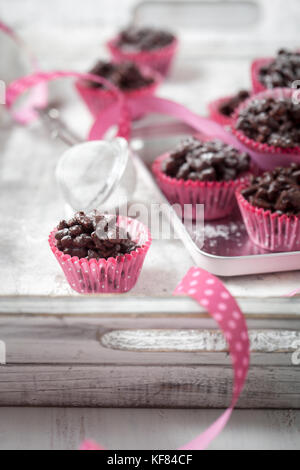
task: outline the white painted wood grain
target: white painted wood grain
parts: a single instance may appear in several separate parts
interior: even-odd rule
[[[7,365],[0,367],[0,406],[75,406],[128,407],[224,407],[229,403],[232,389],[232,371],[230,357],[212,320],[206,317],[200,318],[192,315],[172,316],[102,315],[89,317],[81,316],[0,316],[0,335],[7,348]],[[257,326],[264,319],[250,320],[253,349],[249,378],[239,404],[240,408],[300,408],[300,370],[292,361],[292,355],[299,346],[294,344],[299,336],[299,320],[289,319],[289,329],[282,329],[283,321],[270,318],[268,329],[256,330]],[[112,339],[104,345],[103,340],[107,334]],[[116,340],[111,332],[116,332]]]
[[[155,449],[159,450],[170,449],[175,449],[192,439],[214,421],[220,415],[222,411],[192,410],[125,410],[75,409],[54,409],[0,408],[0,450],[76,450],[83,439],[94,439],[109,449],[128,450]],[[230,422],[224,431],[209,448],[212,450],[300,450],[300,411],[248,411],[236,410]]]
[[[97,364],[166,365],[182,366],[190,364],[207,365],[230,364],[227,346],[212,319],[184,316],[176,318],[176,328],[172,317],[136,317],[121,315],[112,319],[109,315],[89,318],[83,317],[22,317],[16,316],[0,317],[0,336],[7,346],[7,363],[11,365],[72,364]],[[292,372],[291,355],[296,350],[299,336],[299,321],[290,320],[290,330],[282,329],[282,322],[268,321],[270,327],[260,326],[260,321],[249,322],[250,334],[253,355],[252,366],[274,365],[290,367]],[[135,329],[129,329],[134,322]]]
[[[112,295],[79,296],[75,294],[68,296],[55,295],[43,296],[32,295],[26,296],[22,295],[2,296],[0,300],[0,313],[16,315],[29,314],[37,315],[41,314],[58,315],[70,314],[75,315],[100,315],[109,313],[113,316],[123,314],[131,315],[173,315],[196,314],[201,317],[210,317],[197,302],[188,297],[150,296],[135,295],[130,294],[116,296]],[[248,319],[269,320],[283,321],[282,327],[287,326],[286,321],[299,318],[300,314],[300,296],[293,298],[259,297],[238,298],[239,305]]]
[[[213,366],[199,364],[167,365],[162,366],[149,364],[137,365],[118,364],[96,365],[11,365],[1,366],[0,383],[0,406],[41,406],[121,408],[223,408],[230,404],[232,392],[232,367],[223,363],[221,356],[219,364]],[[238,404],[239,409],[300,409],[300,368],[296,366],[291,374],[291,367],[265,366],[251,367],[245,388]],[[273,373],[276,367],[277,373]]]

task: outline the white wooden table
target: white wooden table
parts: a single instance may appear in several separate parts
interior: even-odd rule
[[[226,345],[205,311],[189,299],[172,299],[172,291],[193,263],[180,241],[154,241],[138,284],[132,292],[122,297],[109,296],[86,298],[74,293],[67,284],[47,244],[47,235],[63,215],[63,203],[55,182],[54,169],[64,146],[50,141],[45,130],[37,124],[28,129],[8,123],[0,131],[2,150],[0,157],[1,170],[0,209],[7,223],[2,227],[0,271],[0,323],[1,339],[7,342],[8,366],[1,371],[0,403],[4,405],[126,406],[225,407],[229,402],[231,391],[231,368]],[[300,272],[223,279],[232,294],[236,296],[248,320],[252,341],[252,366],[245,392],[240,402],[240,407],[300,408],[299,387],[299,368],[292,364],[292,353],[298,349],[300,313],[298,298],[290,299],[281,297],[300,286]],[[205,112],[205,103],[211,98],[249,84],[249,62],[252,55],[219,57],[217,47],[208,57],[204,54],[196,61],[188,55],[184,45],[171,79],[163,85],[160,93],[164,96],[175,98],[199,112]],[[86,70],[99,55],[99,46],[113,31],[93,28],[50,28],[42,33],[28,29],[22,33],[29,44],[33,44],[44,68]],[[76,101],[75,96],[65,87],[55,88],[55,97],[63,102],[63,113],[68,122],[83,135],[90,123],[89,115]],[[134,200],[155,202],[153,188],[141,175]],[[60,385],[60,393],[52,393],[53,380]],[[82,384],[88,379],[88,393],[81,393]],[[151,149],[153,158],[159,150],[153,145]],[[125,388],[128,393],[118,393],[118,388]],[[37,378],[43,381],[43,386],[37,385]],[[28,393],[22,393],[22,383],[26,389]],[[223,72],[225,82],[219,79]]]

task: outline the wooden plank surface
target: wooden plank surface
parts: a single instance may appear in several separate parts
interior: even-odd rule
[[[205,410],[157,410],[65,409],[1,408],[0,413],[0,449],[57,450],[72,450],[77,449],[82,440],[88,438],[93,439],[109,449],[129,450],[152,449],[162,450],[167,449],[176,449],[192,439],[219,417],[221,411]],[[232,418],[224,431],[209,448],[212,450],[300,450],[300,411],[281,410],[275,411],[253,411],[238,410],[233,413]]]
[[[232,370],[227,347],[211,319],[183,316],[177,318],[175,329],[173,317],[122,316],[110,317],[96,317],[0,316],[1,340],[6,343],[7,355],[7,364],[0,367],[0,406],[59,406],[114,407],[221,408],[229,405],[232,388]],[[249,377],[238,407],[245,408],[275,408],[300,409],[300,370],[293,358],[299,355],[300,347],[299,320],[289,320],[289,328],[281,328],[282,321],[268,319],[269,327],[256,328],[262,320],[250,320],[250,330],[252,357]]]
[[[149,365],[131,366],[114,364],[107,366],[82,366],[78,365],[52,366],[47,365],[35,366],[5,366],[0,377],[0,406],[39,406],[121,408],[223,408],[230,405],[232,386],[232,370],[230,366],[197,366],[193,365],[175,366],[153,366]],[[287,368],[277,366],[279,377],[274,372],[274,366],[251,367],[246,386],[237,408],[255,409],[300,409],[300,371],[297,367],[292,375]]]
[[[147,297],[127,294],[118,297],[111,295],[80,296],[73,295],[69,297],[61,296],[38,296],[34,295],[26,296],[1,296],[0,301],[0,314],[21,315],[38,315],[42,314],[55,316],[66,315],[74,316],[79,315],[94,316],[105,315],[109,312],[112,317],[120,315],[128,315],[179,316],[189,314],[208,318],[208,313],[196,302],[188,297],[161,297],[157,296]],[[285,326],[287,320],[300,318],[300,297],[289,298],[277,297],[253,297],[237,298],[238,302],[243,312],[249,319],[282,320]]]

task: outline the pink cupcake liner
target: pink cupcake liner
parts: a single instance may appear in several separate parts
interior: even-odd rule
[[[147,253],[151,245],[152,241],[151,235],[147,227],[138,221],[126,217],[118,216],[118,225],[124,228],[128,231],[132,238],[139,246],[136,250],[129,254],[115,258],[101,259],[98,261],[95,259],[88,260],[84,258],[81,259],[67,255],[57,249],[55,236],[57,229],[51,232],[49,239],[50,247],[61,267],[72,289],[82,294],[119,293],[124,293],[129,291],[135,286],[141,271]]]
[[[146,66],[155,71],[159,73],[162,77],[166,77],[169,73],[172,64],[178,49],[178,40],[176,39],[169,45],[160,49],[156,49],[152,51],[131,52],[127,52],[123,50],[117,46],[118,41],[118,37],[107,43],[107,46],[113,59],[117,62],[128,61],[134,62],[138,65]]]
[[[204,205],[204,214],[205,220],[214,220],[223,218],[229,215],[237,206],[235,194],[238,187],[247,183],[250,173],[247,173],[235,180],[218,182],[208,182],[177,180],[166,175],[162,170],[162,164],[170,154],[164,154],[156,159],[153,164],[152,169],[159,186],[171,204],[179,204],[183,209],[185,205],[191,205],[192,209],[191,218],[196,219],[196,205]]]
[[[106,89],[90,87],[87,81],[79,80],[74,84],[80,96],[86,104],[91,113],[95,118],[99,116],[99,114],[109,107],[115,104],[117,101],[115,94],[110,90]],[[161,82],[160,76],[154,72],[149,70],[143,69],[144,74],[151,77],[155,80],[151,85],[135,90],[122,92],[126,100],[127,101],[136,100],[145,97],[154,95]],[[133,112],[134,114],[130,116],[132,120],[136,120],[142,117],[140,112]]]
[[[300,251],[300,218],[293,216],[289,217],[285,215],[281,215],[254,206],[245,199],[241,193],[241,188],[236,193],[238,204],[249,236],[253,243],[266,250],[275,252]]]
[[[240,105],[234,115],[233,118],[232,132],[238,139],[241,142],[250,149],[256,152],[273,155],[295,155],[300,156],[300,147],[284,148],[272,146],[264,143],[260,143],[253,140],[248,137],[241,131],[236,129],[235,126],[239,117],[240,112],[248,107],[252,101],[259,100],[272,97],[278,99],[291,98],[295,90],[290,89],[286,88],[276,88],[268,90],[261,93],[254,95]],[[284,161],[282,163],[284,166]],[[290,164],[290,161],[287,162]]]
[[[263,67],[270,64],[274,59],[275,58],[261,58],[253,61],[251,67],[251,76],[253,92],[256,93],[260,93],[266,90],[268,88],[260,81],[259,77],[259,73],[262,67]]]
[[[209,103],[208,107],[209,111],[210,118],[216,122],[223,126],[231,126],[233,122],[233,121],[232,117],[228,117],[224,115],[220,112],[220,107],[231,99],[234,96],[229,96],[227,97],[223,97],[213,101]]]

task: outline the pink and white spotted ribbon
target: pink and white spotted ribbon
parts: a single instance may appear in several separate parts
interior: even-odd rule
[[[201,268],[192,268],[183,279],[175,291],[175,295],[188,295],[194,299],[207,310],[219,326],[225,337],[228,343],[234,370],[234,385],[231,405],[206,431],[189,443],[180,448],[182,450],[205,450],[209,445],[220,433],[226,425],[243,389],[248,373],[250,358],[250,347],[247,324],[245,318],[240,309],[236,301],[221,281],[216,277]]]
[[[250,360],[250,346],[247,326],[245,318],[240,309],[236,301],[224,285],[220,280],[203,269],[195,267],[191,269],[183,279],[175,290],[174,295],[179,295],[190,296],[209,312],[212,317],[218,324],[228,343],[234,372],[234,384],[231,403],[229,408],[205,431],[190,442],[182,446],[179,450],[206,450],[210,444],[222,431],[226,425],[230,417],[243,389],[247,377]],[[103,448],[91,441],[86,441],[81,445],[81,450],[103,450]]]

